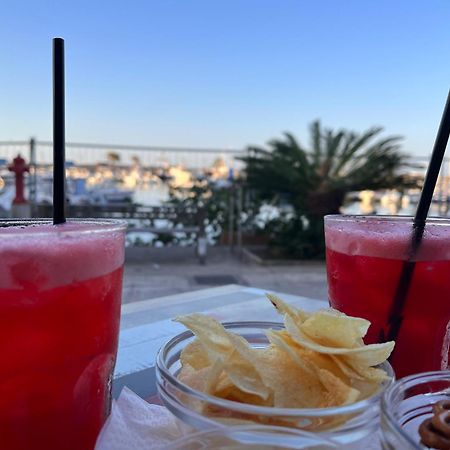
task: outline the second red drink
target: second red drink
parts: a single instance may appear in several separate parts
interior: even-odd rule
[[[366,339],[367,343],[378,342],[382,334],[386,332],[389,313],[410,243],[412,227],[412,218],[370,216],[328,216],[324,219],[327,250],[327,271],[331,306],[353,316],[363,317],[373,322]],[[450,220],[440,219],[429,219],[427,223],[425,234],[419,250],[405,308],[404,317],[391,362],[398,378],[410,374],[434,370],[445,370],[449,368],[450,324]]]

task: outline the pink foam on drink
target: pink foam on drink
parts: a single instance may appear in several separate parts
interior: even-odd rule
[[[388,219],[374,216],[369,218],[348,218],[344,219],[334,218],[327,219],[325,223],[325,231],[327,246],[331,250],[345,254],[405,260],[411,244],[412,228],[412,219],[400,218]],[[419,251],[414,259],[418,261],[450,260],[450,221],[443,219],[428,219]]]
[[[73,222],[55,226],[48,224],[0,228],[0,286],[4,289],[21,289],[25,287],[32,287],[37,290],[44,290],[77,282],[101,276],[111,272],[120,267],[124,261],[124,240],[123,231],[116,224],[85,222],[81,223]]]

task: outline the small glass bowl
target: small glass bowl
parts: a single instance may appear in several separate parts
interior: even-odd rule
[[[391,385],[382,396],[381,409],[382,449],[387,450],[423,450],[427,448],[421,444],[418,429],[421,423],[426,419],[432,416],[432,405],[438,401],[450,399],[450,371],[438,371],[416,374],[400,379]]]
[[[392,382],[394,375],[391,367],[387,362],[381,366],[391,378],[381,385],[380,390],[371,397],[352,404],[338,407],[304,409],[296,408],[277,408],[251,405],[223,399],[200,392],[180,382],[177,377],[181,368],[180,353],[195,337],[190,330],[178,335],[165,344],[158,353],[156,365],[156,381],[159,394],[164,404],[181,422],[181,429],[190,434],[194,430],[206,430],[219,427],[226,427],[220,418],[228,417],[239,418],[242,423],[282,427],[288,430],[294,429],[312,433],[317,436],[318,443],[325,441],[341,445],[348,449],[360,449],[364,438],[379,431],[379,401],[383,392]],[[223,324],[225,328],[243,337],[255,348],[261,348],[270,344],[265,333],[269,329],[279,330],[284,328],[283,324],[270,322],[234,322]],[[203,415],[191,406],[197,404],[215,412],[215,417]]]

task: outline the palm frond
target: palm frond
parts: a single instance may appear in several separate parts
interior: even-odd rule
[[[326,149],[326,156],[321,165],[320,175],[325,179],[330,179],[330,172],[333,166],[336,157],[339,151],[340,146],[345,134],[342,130],[335,135],[332,130],[327,130],[325,137],[324,137]]]
[[[339,173],[352,158],[356,158],[358,156],[356,154],[373,138],[383,130],[381,127],[373,127],[365,132],[358,136],[358,135],[352,132],[346,132],[346,143],[338,157],[337,163],[333,169],[332,177],[339,176]]]
[[[311,151],[313,170],[317,170],[322,157],[322,135],[320,121],[316,119],[310,126],[311,146],[312,144]]]

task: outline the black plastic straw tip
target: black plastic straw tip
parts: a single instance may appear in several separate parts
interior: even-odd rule
[[[54,38],[53,41],[53,162],[54,166],[53,171],[53,224],[60,224],[66,222],[65,213],[65,100],[64,77],[64,40],[61,38]]]

